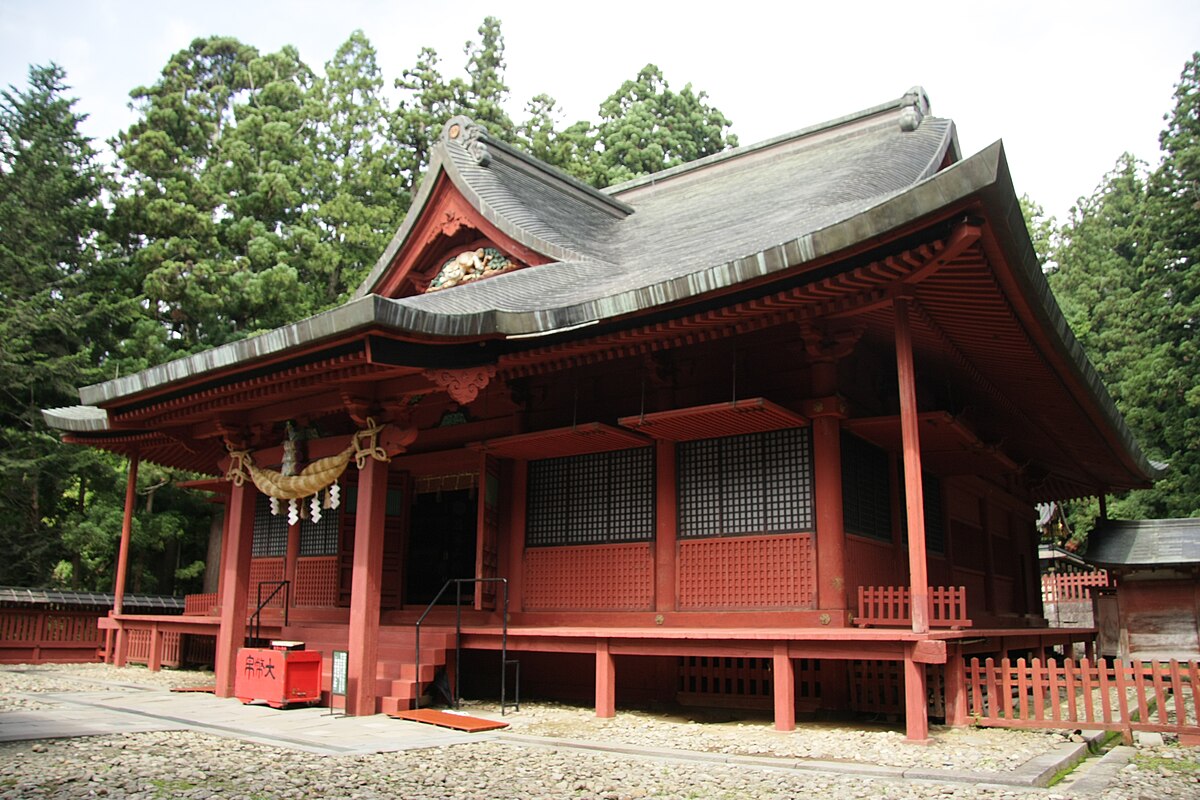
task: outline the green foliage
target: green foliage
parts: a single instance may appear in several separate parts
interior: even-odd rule
[[[354,289],[383,250],[411,201],[410,184],[406,179],[401,150],[392,134],[393,116],[383,92],[384,83],[376,61],[376,51],[361,31],[355,31],[325,66],[325,77],[314,84],[316,118],[315,173],[310,189],[314,197],[313,207],[308,213],[310,230],[315,231],[314,277],[323,277],[321,308],[337,302]]]
[[[721,112],[706,103],[706,92],[695,93],[689,83],[680,93],[672,92],[660,70],[650,63],[632,80],[628,80],[599,106],[600,120],[596,125],[581,120],[558,132],[555,128],[559,110],[554,99],[546,95],[537,95],[527,106],[528,117],[517,129],[517,144],[538,158],[591,185],[601,188],[678,165],[737,146],[737,137],[728,131],[731,123]]]
[[[695,93],[688,83],[680,93],[672,92],[658,67],[648,63],[633,80],[627,81],[601,105],[597,137],[602,149],[600,161],[603,171],[602,183],[613,184],[701,158],[738,145],[736,136],[726,132],[731,123],[721,112],[706,104],[706,92]]]
[[[1176,105],[1160,140],[1164,152],[1161,166],[1150,172],[1130,155],[1122,156],[1091,197],[1081,199],[1050,248],[1052,265],[1048,278],[1066,317],[1149,458],[1170,464],[1166,473],[1152,489],[1130,492],[1109,504],[1109,515],[1118,519],[1200,516],[1200,331],[1200,157],[1200,53],[1188,62],[1175,94]],[[1097,513],[1095,502],[1075,505],[1071,517],[1077,532],[1086,532]]]
[[[96,454],[62,445],[42,422],[40,409],[71,404],[77,385],[90,382],[110,352],[112,329],[123,316],[121,303],[105,291],[109,276],[99,265],[97,234],[106,214],[100,201],[107,179],[88,140],[77,131],[82,118],[72,110],[75,101],[66,97],[65,72],[53,65],[29,69],[29,85],[24,91],[11,87],[0,94],[0,299],[6,310],[0,317],[0,549],[7,555],[0,565],[0,584],[23,584],[47,580],[55,564],[65,555],[59,535],[61,518],[73,502],[64,490],[93,464]]]

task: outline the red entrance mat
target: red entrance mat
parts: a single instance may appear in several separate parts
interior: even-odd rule
[[[184,687],[179,687],[171,688],[170,692],[187,693],[206,693],[215,694],[215,685],[210,685],[208,686]]]
[[[395,712],[388,715],[395,718],[415,721],[468,732],[478,732],[508,727],[507,723],[477,718],[459,714],[433,709],[416,709]]]

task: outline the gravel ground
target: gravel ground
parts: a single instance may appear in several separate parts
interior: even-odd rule
[[[1200,797],[1200,747],[1184,748],[1174,744],[1154,747],[1140,747],[1133,761],[1121,770],[1116,780],[1098,796],[1098,800],[1158,800],[1162,798],[1186,798],[1190,800]]]
[[[83,691],[137,691],[143,688],[164,689],[214,684],[215,679],[211,671],[189,670],[162,670],[156,673],[140,666],[128,666],[120,669],[100,663],[79,664],[9,665],[0,666],[0,712],[53,707],[59,705],[38,699],[18,696],[12,693],[36,694]]]
[[[1018,731],[994,729],[955,729],[932,726],[930,746],[908,745],[901,725],[868,726],[802,723],[792,732],[776,732],[770,719],[739,719],[735,712],[662,713],[621,709],[612,719],[596,719],[592,709],[549,703],[523,705],[520,713],[504,717],[514,733],[661,748],[674,748],[714,753],[854,762],[906,768],[956,768],[991,774],[1010,770],[1069,741],[1069,732]],[[466,703],[463,710],[491,710],[486,704]]]
[[[859,777],[635,758],[552,746],[530,747],[500,741],[368,756],[323,757],[193,732],[160,732],[0,744],[0,799],[169,798],[268,800],[272,798],[573,798],[716,798],[762,800],[769,798],[1001,798],[1034,797],[1056,800],[1073,797],[1069,789],[1032,790],[968,785],[876,780]],[[985,783],[990,772],[1015,765],[1063,740],[1061,736],[996,730],[936,731],[930,748],[905,745],[896,730],[859,730],[844,726],[804,726],[796,733],[775,733],[766,722],[706,720],[621,710],[615,720],[595,720],[587,710],[555,704],[527,704],[506,718],[517,733],[729,753],[833,758],[899,766],[921,765],[974,770]],[[0,668],[0,710],[26,709],[12,692],[129,690],[128,685],[193,686],[212,681],[209,673],[109,669],[101,665]],[[1167,745],[1142,749],[1099,799],[1200,798],[1200,749]]]

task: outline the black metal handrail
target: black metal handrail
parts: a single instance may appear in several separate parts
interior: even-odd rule
[[[456,588],[455,682],[450,686],[453,703],[456,710],[460,707],[460,694],[457,688],[461,681],[461,586],[466,583],[470,584],[499,582],[503,584],[502,630],[500,703],[502,717],[511,704],[519,712],[519,663],[507,659],[507,630],[509,597],[507,578],[495,577],[493,578],[461,578],[451,579],[446,582],[416,621],[415,626],[415,678],[416,682],[415,705],[419,710],[421,699],[421,679],[420,638],[421,624],[437,604],[447,589],[454,584]],[[516,666],[515,704],[506,703],[507,677],[507,668],[511,662]]]
[[[247,646],[261,646],[261,613],[265,606],[273,600],[282,588],[284,592],[284,626],[288,626],[290,601],[290,581],[286,580],[280,581],[260,581],[257,585],[257,603],[256,608],[250,618],[250,628],[253,632],[253,636],[248,638],[252,640],[253,644]],[[275,585],[268,596],[264,599],[262,595],[264,586]]]

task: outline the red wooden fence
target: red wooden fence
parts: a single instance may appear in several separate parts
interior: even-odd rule
[[[127,657],[128,662],[151,665],[151,655],[152,633],[151,629],[129,626],[127,630],[129,641]],[[179,667],[181,663],[181,633],[166,631],[161,634],[160,659],[160,666]]]
[[[910,591],[908,587],[884,586],[858,586],[858,612],[854,622],[861,626],[894,626],[911,624]],[[970,627],[973,623],[967,616],[966,587],[952,587],[929,587],[929,624],[934,627]]]
[[[0,608],[0,663],[87,662],[97,660],[97,649],[103,641],[103,636],[97,625],[98,612],[39,608]]]
[[[1188,738],[1200,737],[1200,720],[1197,716],[1197,689],[1200,685],[1200,662],[1139,663],[1127,664],[1100,659],[1094,664],[1086,660],[1042,663],[1040,659],[994,662],[971,659],[965,670],[969,710],[978,726],[1029,728],[1072,728],[1120,730],[1129,742],[1133,731],[1172,732]]]
[[[1113,585],[1107,570],[1095,570],[1086,572],[1045,574],[1041,575],[1043,601],[1049,603],[1090,600],[1090,588],[1099,587],[1103,588]]]

